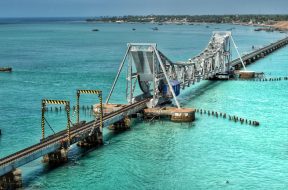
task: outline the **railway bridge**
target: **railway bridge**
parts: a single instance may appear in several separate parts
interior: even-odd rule
[[[124,119],[142,111],[147,107],[153,108],[166,102],[173,100],[177,107],[181,108],[177,98],[181,90],[202,80],[217,79],[228,79],[233,76],[233,70],[243,67],[263,57],[288,44],[288,37],[271,44],[231,61],[231,42],[237,48],[232,37],[231,32],[214,32],[206,48],[200,54],[185,61],[173,62],[162,52],[158,50],[156,44],[138,43],[129,43],[128,47],[120,66],[105,104],[102,107],[102,92],[98,90],[77,90],[77,106],[78,116],[75,125],[71,122],[69,113],[70,107],[70,102],[63,100],[42,100],[42,138],[40,142],[31,146],[0,159],[0,189],[16,188],[21,186],[21,178],[15,171],[20,167],[43,156],[45,162],[52,164],[58,164],[67,161],[67,156],[69,149],[73,144],[77,143],[82,146],[95,146],[103,144],[103,128],[107,127],[119,122],[123,124]],[[56,133],[47,137],[45,135],[45,108],[46,104],[64,104],[67,115],[67,125],[65,130]],[[98,95],[100,103],[96,110],[96,119],[87,123],[79,121],[79,98],[81,93]],[[114,94],[114,90],[120,75],[125,70],[126,77],[126,97],[128,104],[122,106],[118,109],[111,112],[105,112],[105,106],[109,105],[110,98]]]

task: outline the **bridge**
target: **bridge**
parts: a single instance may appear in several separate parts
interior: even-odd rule
[[[264,57],[288,44],[288,37],[285,38],[280,40],[276,42],[270,44],[266,46],[256,50],[241,57],[241,59],[239,58],[236,59],[231,62],[230,65],[235,68],[238,69],[242,67],[242,63],[240,63],[243,61],[245,65],[248,65],[254,62],[259,59]],[[242,58],[242,61],[241,60]]]
[[[62,100],[42,100],[42,139],[36,144],[19,151],[0,159],[0,189],[14,188],[19,186],[19,179],[15,182],[15,174],[13,173],[17,168],[43,156],[45,162],[52,164],[58,164],[67,161],[69,148],[73,144],[77,143],[83,146],[95,146],[103,144],[103,136],[102,132],[103,128],[115,124],[124,125],[123,120],[132,115],[141,112],[145,107],[154,108],[163,103],[170,102],[172,98],[178,109],[182,109],[176,97],[180,94],[180,88],[184,89],[202,80],[217,79],[229,79],[233,75],[232,71],[252,62],[267,55],[280,48],[288,44],[288,37],[283,39],[231,61],[231,41],[236,46],[232,37],[231,32],[214,32],[206,48],[198,55],[185,61],[174,62],[169,59],[165,54],[158,50],[156,44],[134,43],[129,43],[128,47],[120,66],[105,104],[102,107],[102,92],[98,90],[77,90],[77,121],[75,125],[71,123],[69,111],[71,102]],[[45,134],[45,108],[46,104],[64,104],[67,112],[67,129],[46,137]],[[97,94],[100,102],[99,106],[96,110],[97,116],[94,120],[87,123],[79,121],[79,98],[81,93],[86,94]],[[120,106],[120,108],[108,113],[103,114],[103,109],[108,105],[120,75],[126,67],[126,97],[128,104]]]

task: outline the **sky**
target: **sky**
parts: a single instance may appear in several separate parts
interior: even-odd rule
[[[83,17],[106,16],[142,15],[146,15],[153,14],[157,15],[162,14],[169,15],[173,14],[178,15],[192,15],[237,14],[288,14],[288,0],[211,0],[0,0],[0,17]]]

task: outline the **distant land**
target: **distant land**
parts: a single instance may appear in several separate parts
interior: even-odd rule
[[[179,25],[183,24],[206,23],[228,23],[233,24],[250,25],[257,26],[270,27],[274,30],[288,30],[288,15],[158,15],[136,16],[129,15],[127,16],[119,16],[107,17],[87,18],[86,21],[89,22],[108,22],[123,23],[127,22],[138,23],[149,23],[168,24],[172,23],[173,24],[179,24]]]

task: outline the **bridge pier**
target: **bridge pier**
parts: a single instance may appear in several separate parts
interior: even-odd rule
[[[101,128],[97,128],[96,130],[95,128],[95,132],[81,141],[80,140],[77,144],[77,146],[82,147],[92,147],[99,146],[103,145],[103,135],[102,130],[99,129]]]
[[[20,169],[14,169],[14,170],[2,176],[0,176],[0,189],[14,189],[21,188],[22,186],[22,173]]]
[[[68,149],[66,148],[62,148],[54,152],[52,152],[48,154],[43,156],[43,162],[46,163],[53,165],[57,165],[59,164],[66,163],[68,160]]]
[[[127,117],[125,117],[125,118],[117,122],[112,125],[109,126],[110,131],[111,130],[118,131],[123,131],[129,129],[130,129],[131,123],[131,118]]]
[[[168,117],[171,121],[176,122],[193,122],[195,119],[195,114],[196,110],[191,108],[184,108],[166,107],[157,107],[153,108],[150,108],[144,109],[144,114],[145,118],[150,119],[151,122],[154,118]],[[201,112],[202,114],[202,109]]]

